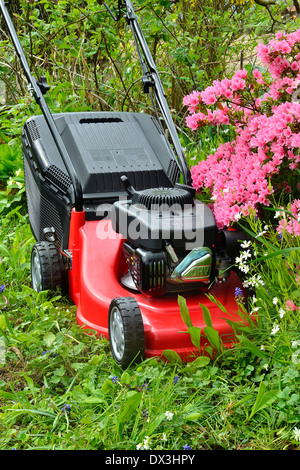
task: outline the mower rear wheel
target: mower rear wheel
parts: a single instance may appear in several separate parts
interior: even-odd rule
[[[125,368],[131,363],[141,361],[144,355],[145,346],[144,329],[142,317],[138,304],[133,297],[122,297],[113,299],[109,307],[108,324],[108,329],[111,352],[117,364]]]
[[[59,252],[55,243],[53,242],[41,241],[43,242],[38,242],[33,246],[31,256],[31,277],[33,289],[39,292],[45,290],[49,290],[54,292],[58,287],[63,295],[67,293],[67,288],[68,280],[67,273],[62,255]]]

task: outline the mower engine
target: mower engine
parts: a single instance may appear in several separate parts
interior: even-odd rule
[[[174,293],[188,292],[197,289],[208,289],[215,279],[222,282],[226,280],[229,275],[230,258],[222,245],[213,214],[209,207],[194,198],[193,189],[184,185],[176,184],[174,188],[152,188],[140,191],[136,191],[131,185],[127,177],[123,175],[122,180],[126,188],[129,198],[114,203],[114,210],[112,216],[112,222],[114,230],[126,238],[123,248],[128,270],[122,281],[125,286],[151,297]]]

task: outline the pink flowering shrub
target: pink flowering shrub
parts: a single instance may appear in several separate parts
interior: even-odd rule
[[[299,150],[300,144],[300,103],[294,99],[300,84],[300,30],[289,34],[278,33],[267,45],[260,44],[257,49],[259,61],[266,67],[265,73],[257,69],[249,71],[245,69],[237,71],[230,79],[217,80],[203,91],[194,91],[189,95],[184,97],[183,103],[188,107],[189,114],[186,119],[187,126],[195,131],[201,127],[211,125],[216,126],[231,125],[235,131],[234,141],[220,145],[215,153],[191,168],[193,185],[200,192],[209,192],[212,202],[217,225],[221,228],[231,225],[242,216],[257,214],[259,207],[270,205],[270,197],[279,187],[289,193],[293,189],[285,180],[296,174],[300,160]]]

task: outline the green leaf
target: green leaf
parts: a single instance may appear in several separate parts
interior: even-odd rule
[[[24,343],[29,344],[33,343],[38,344],[40,343],[40,340],[39,339],[34,337],[34,336],[27,333],[19,333],[16,335],[16,339],[21,342]]]
[[[5,411],[10,411],[15,412],[16,415],[20,415],[25,414],[23,415],[29,414],[45,416],[51,418],[55,418],[57,415],[53,413],[44,411],[43,410],[33,409],[28,409],[24,408],[18,409],[16,410],[12,408],[13,409],[8,409]],[[10,416],[8,416],[8,419],[10,419]]]
[[[5,316],[2,313],[0,316],[0,329],[3,331],[5,331],[7,327],[6,322]]]
[[[191,341],[194,346],[198,348],[199,352],[200,350],[201,332],[201,328],[193,326],[190,327],[189,326],[187,332],[189,333]]]
[[[56,338],[56,337],[52,332],[48,332],[44,335],[43,340],[47,347],[51,347],[51,346],[54,342]]]
[[[166,360],[172,363],[181,363],[182,361],[179,355],[174,351],[170,349],[163,351],[162,356],[165,357]]]
[[[152,421],[147,429],[147,434],[150,436],[161,423],[165,418],[165,414],[163,413],[161,413]]]
[[[221,349],[221,344],[219,334],[214,328],[210,327],[205,327],[204,330],[204,332],[210,344],[217,350],[219,354]]]
[[[34,384],[34,382],[32,378],[26,374],[23,374],[24,377],[27,382],[29,388],[33,396],[35,396],[35,393],[37,389],[35,389]]]
[[[105,394],[109,394],[113,392],[114,390],[114,385],[111,380],[107,379],[103,384],[101,388],[101,391]]]
[[[236,335],[237,339],[239,340],[243,347],[251,352],[256,356],[260,358],[265,358],[266,356],[266,354],[261,350],[250,340],[246,337],[242,335]]]
[[[249,326],[246,326],[240,322],[237,322],[230,320],[224,318],[224,319],[229,326],[234,330],[247,333],[253,333],[253,329]]]
[[[130,384],[131,380],[131,378],[130,374],[126,371],[122,374],[120,381],[120,383],[125,384]]]
[[[186,421],[194,421],[198,419],[202,416],[203,413],[199,411],[196,410],[194,411],[189,412],[191,413],[183,414],[183,419]]]
[[[186,299],[183,297],[179,295],[178,298],[178,305],[179,303],[181,317],[183,321],[188,327],[192,327],[193,326],[191,321],[188,308],[186,303]]]
[[[14,335],[14,332],[11,324],[8,318],[6,313],[3,314],[5,320],[6,326],[6,327],[11,334]]]
[[[102,403],[106,405],[107,405],[107,402],[103,398],[95,396],[86,396],[85,398],[81,398],[81,403],[94,404],[98,404]]]
[[[257,397],[250,414],[248,420],[249,420],[259,411],[269,406],[274,402],[277,397],[279,390],[274,390],[268,391],[266,390],[266,386],[264,382],[261,382],[258,391]]]
[[[210,362],[210,358],[207,356],[201,356],[197,358],[192,362],[193,367],[199,368],[207,366]]]
[[[217,305],[219,309],[225,313],[227,313],[227,310],[223,304],[211,294],[210,293],[205,295],[209,298],[209,300]]]
[[[141,401],[142,395],[143,394],[139,392],[135,392],[131,395],[130,395],[125,404],[119,416],[119,422],[122,423],[129,420],[132,415],[136,413],[135,412],[139,405]]]
[[[205,324],[209,327],[213,327],[212,321],[209,309],[204,305],[200,303],[201,304],[199,304],[201,308],[203,313],[203,317]]]

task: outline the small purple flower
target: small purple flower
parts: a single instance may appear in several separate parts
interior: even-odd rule
[[[115,375],[114,375],[111,380],[112,380],[113,383],[116,383],[118,379],[119,378]]]
[[[188,445],[184,445],[183,448],[185,450],[192,450],[192,447]]]
[[[5,287],[5,286],[3,283],[0,287],[0,294],[4,291]]]
[[[49,354],[49,358],[50,357],[54,358],[58,356],[58,354],[56,353],[51,353],[51,351],[49,350],[45,351],[43,351],[42,355],[44,355]]]
[[[71,411],[71,406],[67,404],[65,404],[61,409],[62,411],[69,412]]]
[[[243,292],[241,288],[237,287],[236,286],[235,292],[235,296],[238,297],[243,296]]]
[[[175,375],[173,381],[174,384],[178,384],[177,383],[180,378],[178,375]]]

